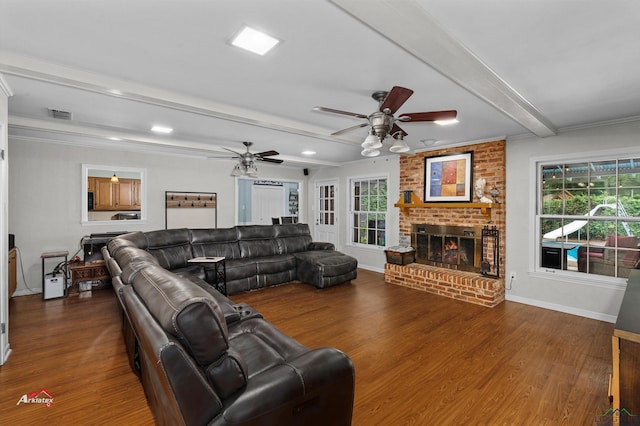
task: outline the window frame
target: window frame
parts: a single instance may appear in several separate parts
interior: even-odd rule
[[[545,166],[562,164],[567,165],[594,162],[616,161],[640,158],[640,151],[626,149],[597,152],[588,152],[578,155],[568,154],[531,158],[530,163],[531,176],[530,181],[531,194],[530,205],[530,222],[533,233],[532,244],[534,255],[530,257],[530,274],[552,279],[566,280],[582,284],[602,286],[612,288],[620,288],[626,285],[627,278],[596,274],[591,272],[557,269],[542,266],[541,251],[543,236],[541,226],[543,219],[552,219],[565,220],[565,224],[577,219],[585,217],[576,215],[543,213],[543,202],[542,171]],[[598,222],[613,221],[622,222],[619,216],[593,216],[599,219],[588,219]],[[619,193],[616,187],[615,196],[615,203],[619,203]],[[640,217],[632,216],[630,222],[640,222]],[[619,176],[619,170],[616,166],[616,176]],[[616,251],[622,247],[616,247]]]
[[[356,176],[352,176],[347,178],[349,186],[348,197],[348,236],[347,245],[365,249],[380,250],[384,250],[389,237],[388,233],[389,227],[389,183],[390,179],[388,174],[376,174]],[[363,182],[380,181],[384,180],[386,184],[386,203],[384,210],[370,211],[355,210],[355,195],[354,190],[357,182]],[[384,229],[383,244],[378,244],[378,241],[374,244],[354,242],[354,215],[357,214],[370,214],[383,215],[383,219],[385,224]],[[370,230],[367,223],[366,231],[368,236]],[[376,226],[375,231],[382,230]],[[381,219],[376,218],[376,222]]]

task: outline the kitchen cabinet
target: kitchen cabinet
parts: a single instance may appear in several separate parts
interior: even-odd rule
[[[91,180],[93,180],[94,204],[93,211],[125,211],[140,210],[141,206],[140,193],[140,179],[134,179],[120,178],[118,182],[111,182],[111,178],[102,178],[97,177],[93,178],[89,178],[88,187],[92,186]]]

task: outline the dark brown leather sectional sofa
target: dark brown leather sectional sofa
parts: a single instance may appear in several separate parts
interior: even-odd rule
[[[187,263],[189,258],[201,256],[226,256],[229,293],[235,293],[308,277],[319,289],[355,278],[356,259],[333,250],[332,244],[312,243],[307,224],[254,226],[204,230],[170,230],[125,234],[110,241],[103,251],[122,310],[124,335],[131,367],[140,378],[158,425],[351,425],[355,380],[353,364],[345,354],[334,348],[309,349],[282,333],[251,306],[235,303],[219,292],[205,280],[210,272],[204,267]]]

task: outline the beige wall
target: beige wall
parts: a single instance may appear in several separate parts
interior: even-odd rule
[[[0,268],[0,323],[5,324],[6,329],[5,333],[0,334],[0,364],[1,366],[9,355],[10,350],[8,336],[9,336],[8,325],[8,281],[7,267],[4,266],[8,264],[8,244],[7,240],[8,228],[8,165],[7,134],[8,116],[8,94],[0,87],[0,151],[4,151],[4,159],[0,158],[0,256],[0,262],[3,264]],[[2,76],[0,73],[0,80]]]
[[[9,180],[9,232],[16,234],[16,244],[20,249],[27,287],[37,291],[41,291],[41,252],[67,250],[70,257],[80,249],[80,241],[83,236],[102,232],[165,229],[165,191],[217,192],[218,198],[218,228],[235,226],[236,180],[230,175],[235,160],[216,160],[92,148],[87,148],[51,143],[9,139],[9,152],[11,156]],[[146,169],[148,220],[143,224],[116,220],[114,224],[81,225],[82,164],[128,167]],[[260,169],[260,177],[266,179],[302,180],[302,169],[288,167],[262,165]],[[19,270],[18,275],[18,293],[28,293]]]
[[[563,155],[605,157],[614,153],[631,153],[636,156],[640,156],[638,137],[640,133],[640,121],[631,121],[625,123],[561,132],[557,136],[545,138],[525,137],[507,141],[507,187],[506,196],[508,200],[507,231],[506,247],[508,252],[506,270],[516,272],[517,278],[511,286],[507,285],[507,299],[575,314],[614,322],[618,312],[625,286],[623,279],[615,286],[609,278],[601,282],[593,279],[588,280],[581,274],[572,277],[564,274],[544,274],[534,272],[535,246],[535,230],[532,226],[532,216],[535,211],[536,192],[535,185],[535,160],[542,158],[555,158]]]

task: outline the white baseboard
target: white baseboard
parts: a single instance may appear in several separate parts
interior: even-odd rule
[[[517,296],[507,294],[505,296],[505,300],[529,305],[552,310],[575,315],[611,323],[616,323],[617,317],[615,316],[601,313],[558,304]]]
[[[359,268],[375,272],[383,273],[384,275],[384,268],[375,267],[367,265],[358,264],[358,268]]]
[[[7,346],[5,349],[4,355],[4,359],[1,360],[0,365],[3,365],[8,359],[12,351],[9,344]]]
[[[28,295],[39,294],[43,293],[41,289],[36,290],[26,289],[18,289],[20,290],[16,290],[13,294],[12,297],[23,296]]]

